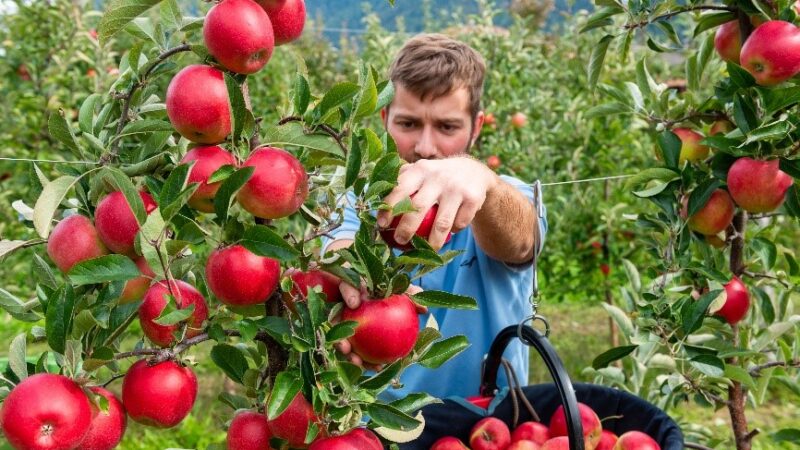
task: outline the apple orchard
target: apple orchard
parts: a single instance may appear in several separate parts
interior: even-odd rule
[[[28,332],[8,342],[8,366],[0,376],[0,429],[14,449],[116,449],[130,420],[170,434],[194,408],[199,388],[194,360],[185,353],[198,344],[210,344],[208,358],[239,389],[218,396],[228,406],[227,449],[306,448],[313,450],[374,449],[415,439],[425,423],[419,409],[440,401],[422,392],[388,403],[378,395],[399,382],[405,369],[417,363],[434,371],[469,345],[464,336],[442,336],[433,324],[420,328],[421,307],[476,309],[475,299],[440,291],[406,293],[415,278],[447,265],[456,252],[436,252],[426,241],[437,212],[432,208],[408,246],[395,242],[392,230],[402,214],[414,210],[411,197],[392,207],[381,201],[395,186],[402,162],[389,135],[370,122],[392,99],[394,89],[381,68],[361,61],[352,77],[320,93],[296,43],[307,23],[304,0],[225,0],[213,3],[204,18],[183,18],[175,0],[112,0],[106,5],[95,36],[102,43],[128,35],[111,88],[81,98],[76,117],[50,110],[46,128],[62,154],[80,163],[49,172],[31,164],[38,193],[25,239],[0,241],[0,257],[33,246],[29,266],[36,275],[35,298],[26,302],[6,295],[0,304],[15,320],[41,324],[34,337],[47,343],[47,350],[37,355],[27,350]],[[584,118],[595,120],[630,117],[637,125],[626,132],[655,140],[652,157],[627,180],[628,202],[640,204],[642,213],[628,216],[648,257],[624,261],[622,300],[605,306],[623,341],[597,357],[582,375],[599,384],[625,389],[669,412],[689,403],[728,411],[731,438],[685,436],[691,448],[759,448],[757,442],[800,442],[799,427],[776,430],[754,429],[748,422],[777,384],[800,393],[800,348],[795,301],[800,268],[795,257],[797,241],[787,241],[800,214],[800,142],[797,76],[800,72],[800,2],[735,0],[727,3],[629,2],[598,0],[595,11],[583,21],[581,32],[593,41],[581,82],[594,104],[582,105]],[[443,435],[432,449],[568,449],[563,411],[546,423],[528,422],[513,429],[490,416],[475,424],[470,442]],[[586,449],[641,450],[660,448],[648,435],[633,430],[618,438],[602,428],[600,416],[580,405]],[[269,61],[280,51],[295,57],[290,89],[274,99],[258,99],[252,75],[271,71]],[[351,194],[362,224],[351,247],[322,255],[320,239],[340,226],[341,203]],[[502,119],[517,133],[536,119],[518,111],[497,117],[487,110],[485,145],[503,146]],[[662,53],[685,53],[684,74],[676,89],[651,74]],[[354,310],[342,306],[340,282],[364,286],[370,299]],[[369,372],[341,356],[336,346],[345,339],[363,362],[380,369]],[[510,155],[480,149],[488,167],[502,171]],[[272,102],[282,115],[270,123],[252,105]],[[396,217],[389,229],[378,229],[374,213],[389,208]],[[536,174],[537,160],[529,159],[519,173]],[[619,66],[636,57],[632,71],[619,72]],[[603,262],[602,276],[617,275]]]

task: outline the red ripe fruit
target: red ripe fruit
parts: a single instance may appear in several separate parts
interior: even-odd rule
[[[209,257],[206,266],[206,272],[209,288],[220,301],[230,306],[247,306],[265,302],[276,288],[280,277],[280,267],[279,262],[273,259],[256,255],[240,245],[233,245],[228,247],[216,249]]]
[[[242,167],[255,166],[254,174],[240,190],[237,196],[239,202],[245,210],[257,217],[267,219],[276,219],[291,215],[301,207],[308,194],[308,186],[307,175],[303,166],[293,155],[281,149],[272,147],[261,147],[252,153],[248,159],[243,163]]]
[[[256,0],[264,9],[269,17],[272,27],[274,33],[275,45],[282,45],[293,41],[299,38],[302,34],[306,19],[306,10],[304,0]]]
[[[271,449],[269,442],[272,437],[266,416],[249,410],[236,415],[232,421],[227,433],[227,450],[264,450]]]
[[[204,40],[210,54],[223,66],[230,71],[242,74],[251,74],[260,70],[269,60],[272,54],[274,46],[274,38],[271,22],[264,9],[251,0],[225,0],[211,8],[205,18],[203,29]]]
[[[191,369],[180,365],[174,361],[168,360],[150,367],[146,360],[140,360],[130,367],[123,380],[122,395],[123,404],[130,418],[145,425],[161,428],[170,428],[181,422],[191,411],[197,395],[197,378]]]
[[[168,86],[166,94],[166,110],[173,127],[183,136],[190,141],[206,144],[215,144],[223,141],[231,133],[230,111],[228,93],[223,74],[220,70],[209,66],[201,65],[189,65],[175,75]]]
[[[109,194],[100,201],[95,212],[95,225],[100,238],[112,252],[133,257],[136,256],[134,245],[135,237],[140,227],[134,214],[123,193],[118,190]],[[157,204],[150,194],[143,191],[139,193],[147,215],[155,209]]]
[[[363,301],[356,309],[344,308],[342,315],[342,320],[352,320],[358,322],[354,335],[349,338],[353,349],[363,360],[372,364],[390,364],[408,355],[412,350],[417,338],[419,327],[419,320],[415,305],[407,295],[402,294],[391,296],[385,299]]]
[[[161,347],[167,347],[174,344],[176,340],[174,334],[182,325],[181,323],[169,325],[161,325],[155,322],[167,305],[167,295],[173,295],[177,304],[178,309],[184,309],[194,304],[194,311],[187,320],[188,327],[184,337],[191,338],[201,333],[203,322],[208,318],[208,310],[206,302],[202,294],[189,284],[180,280],[176,280],[169,283],[169,289],[166,281],[162,281],[151,286],[147,291],[139,310],[139,317],[141,326],[144,333],[153,343]]]
[[[225,165],[229,165],[236,166],[236,161],[233,155],[225,150],[218,146],[199,146],[190,150],[180,161],[181,164],[194,161],[189,174],[188,183],[199,183],[200,185],[190,198],[188,202],[189,206],[200,211],[209,213],[214,212],[214,198],[222,182],[210,183],[206,183],[212,174]]]
[[[99,257],[109,253],[90,219],[81,215],[72,215],[60,221],[54,228],[48,239],[47,246],[48,255],[62,272],[66,273],[75,265],[81,262]]]
[[[123,406],[119,399],[111,392],[101,387],[91,387],[91,391],[96,394],[105,398],[108,403],[108,408],[104,411],[93,406],[93,416],[89,430],[79,447],[82,450],[110,450],[115,448],[123,438],[127,423],[127,417]]]

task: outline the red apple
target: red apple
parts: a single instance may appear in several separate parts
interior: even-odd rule
[[[647,434],[637,431],[630,431],[621,435],[617,441],[614,450],[661,450],[661,448],[657,442]]]
[[[190,150],[180,161],[181,164],[195,161],[190,171],[188,181],[190,183],[199,183],[200,185],[190,198],[188,203],[192,208],[209,213],[214,212],[214,198],[222,182],[208,184],[207,181],[212,174],[224,165],[229,165],[236,166],[235,156],[218,146],[199,146]]]
[[[100,238],[111,251],[115,253],[127,255],[132,257],[136,255],[134,245],[135,237],[139,230],[140,226],[133,212],[124,195],[121,191],[116,191],[109,194],[100,201],[95,212],[95,225]],[[140,196],[147,214],[156,209],[157,204],[149,193],[141,191]]]
[[[125,284],[121,295],[118,301],[118,304],[125,304],[134,302],[142,299],[155,275],[144,257],[142,256],[133,259],[138,268],[142,276],[129,280]]]
[[[496,120],[495,116],[491,113],[487,113],[484,117],[484,124],[490,126],[494,127],[496,124]]]
[[[599,268],[600,268],[601,273],[606,277],[608,277],[610,274],[610,267],[609,265],[605,263],[601,263]]]
[[[304,0],[256,0],[264,9],[268,15],[271,22],[274,33],[275,45],[282,45],[293,41],[299,38],[302,34],[306,19],[306,10]]]
[[[95,227],[89,218],[77,214],[66,217],[55,226],[48,239],[47,246],[48,255],[62,272],[66,273],[76,264],[108,254],[108,250],[102,241]]]
[[[603,430],[601,434],[600,440],[595,450],[613,450],[618,438],[616,434],[608,430]]]
[[[735,64],[739,64],[740,60],[741,42],[741,37],[738,19],[723,23],[717,30],[715,35],[714,44],[716,50],[722,59]]]
[[[25,81],[30,81],[31,79],[30,73],[26,65],[24,64],[20,64],[17,69],[17,73],[20,78]]]
[[[274,436],[285,440],[294,448],[307,448],[305,440],[310,424],[318,421],[317,417],[312,406],[306,399],[300,391],[284,411],[273,419],[268,420],[268,426]]]
[[[413,249],[413,246],[410,241],[405,244],[401,244],[394,238],[396,229],[398,227],[403,215],[401,214],[394,217],[388,228],[380,229],[379,233],[383,239],[390,247],[405,251]],[[415,234],[420,237],[427,240],[433,228],[438,210],[438,205],[433,205],[426,213]],[[445,243],[450,241],[452,233],[448,233]]]
[[[419,329],[419,320],[415,305],[406,294],[398,294],[384,299],[364,300],[357,309],[344,308],[342,315],[343,321],[352,320],[358,322],[354,335],[349,338],[353,351],[365,361],[372,364],[389,364],[403,358],[411,352],[416,341]]]
[[[549,432],[548,427],[541,423],[532,421],[528,421],[520,424],[515,428],[511,435],[511,441],[514,442],[522,440],[529,440],[541,445],[549,438]]]
[[[511,118],[511,123],[514,128],[520,128],[524,127],[527,123],[527,117],[524,113],[520,112],[516,112],[518,113],[513,114]]]
[[[203,33],[205,44],[211,54],[223,66],[230,71],[242,74],[251,74],[260,70],[268,61],[272,54],[274,46],[274,37],[271,22],[264,9],[251,0],[225,0],[211,8],[206,15],[203,27]]]
[[[166,281],[159,282],[151,286],[145,294],[144,299],[139,309],[139,317],[142,330],[147,337],[155,344],[161,347],[168,347],[176,342],[175,332],[181,329],[182,323],[170,325],[160,325],[155,322],[167,305],[167,295],[172,295],[179,310],[194,305],[194,310],[191,316],[187,319],[188,325],[185,335],[186,338],[194,337],[202,332],[202,325],[208,316],[208,310],[205,299],[199,291],[189,284],[180,280],[174,280],[169,283],[169,288]]]
[[[512,442],[509,446],[504,449],[506,450],[541,450],[541,446],[533,441],[527,440],[519,440],[521,441]]]
[[[239,192],[237,196],[239,202],[243,208],[255,216],[266,219],[276,219],[291,215],[301,207],[308,194],[308,186],[307,175],[303,166],[293,155],[281,149],[272,147],[261,147],[253,152],[248,159],[244,162],[243,167],[254,166],[255,170],[252,176]]]
[[[126,413],[122,404],[113,393],[101,387],[91,387],[91,391],[97,395],[104,397],[108,403],[107,411],[93,407],[93,416],[89,430],[87,434],[79,446],[80,450],[110,450],[115,448],[122,439],[126,428],[127,420]]]
[[[737,205],[749,212],[754,213],[770,212],[776,209],[783,203],[786,192],[793,183],[792,178],[779,169],[779,160],[775,159],[767,161],[754,160],[748,157],[741,157],[730,167],[727,177],[727,181],[730,194]]]
[[[740,59],[742,67],[752,74],[758,84],[764,86],[770,86],[778,84],[791,78],[800,72],[800,30],[793,23],[777,20],[770,20],[757,27],[751,34],[742,46]]]
[[[11,447],[20,450],[74,450],[84,438],[88,431],[92,420],[92,413],[90,401],[80,386],[68,378],[57,374],[40,373],[29,377],[17,384],[5,399],[0,410],[0,428]]]
[[[240,244],[214,250],[208,259],[206,266],[206,274],[209,288],[219,300],[228,305],[235,306],[247,306],[265,302],[276,288],[280,277],[280,265],[278,261],[271,258],[259,256],[251,252]]]
[[[709,136],[713,136],[719,134],[726,134],[736,128],[731,122],[727,120],[721,119],[721,120],[714,121],[709,130]]]
[[[96,77],[97,73],[95,69],[93,68],[89,68],[86,73],[87,75],[87,77],[92,78]]]
[[[228,93],[222,72],[215,68],[203,65],[189,65],[176,74],[169,84],[166,94],[166,110],[173,127],[183,136],[191,141],[206,144],[215,144],[223,141],[231,131],[230,113]]]
[[[429,450],[470,450],[461,440],[455,437],[451,436],[447,436],[439,439],[431,446]]]
[[[731,325],[735,324],[744,318],[749,310],[750,302],[750,297],[747,288],[738,277],[734,277],[724,286],[727,298],[723,306],[712,313],[722,317]]]
[[[483,396],[477,395],[479,396],[470,396],[465,399],[474,405],[487,410],[489,406],[494,398],[493,396]]]
[[[372,431],[364,428],[356,428],[347,433],[342,435],[323,438],[319,438],[310,445],[309,450],[383,450],[383,446],[380,440]]]
[[[469,442],[471,450],[504,450],[511,442],[511,435],[508,426],[500,419],[493,417],[487,417],[478,421],[472,428],[470,434]]]
[[[585,448],[593,449],[599,441],[602,429],[601,422],[596,413],[586,404],[578,402],[578,407],[582,425],[585,444]],[[563,405],[560,405],[550,419],[549,434],[552,437],[567,436],[567,423]]]
[[[560,437],[555,437],[548,440],[543,444],[540,450],[570,450],[569,443],[569,438],[566,436],[558,436]]]
[[[291,293],[294,297],[307,298],[308,289],[319,286],[325,295],[325,301],[331,303],[336,303],[342,300],[340,288],[341,280],[336,276],[324,271],[317,269],[311,269],[305,272],[293,268],[287,270],[285,275],[290,277],[294,283]]]
[[[697,132],[686,128],[676,128],[671,131],[676,134],[680,139],[682,143],[679,158],[679,163],[683,163],[685,161],[695,162],[703,159],[707,157],[710,150],[708,146],[698,144],[704,137]]]
[[[251,411],[245,411],[236,415],[232,421],[227,433],[227,450],[266,450],[271,449],[269,442],[272,437],[265,415]]]
[[[140,360],[131,366],[123,378],[122,395],[123,404],[131,419],[145,425],[161,428],[170,428],[181,422],[190,412],[194,404],[197,393],[197,379],[190,367],[183,367],[171,359],[150,367],[146,360]]]
[[[689,228],[703,235],[715,235],[726,229],[731,222],[735,212],[735,206],[727,191],[720,189],[716,189],[711,195],[705,205],[689,218],[687,224]],[[682,217],[687,214],[686,210],[682,210]]]
[[[490,155],[487,159],[487,165],[490,169],[495,170],[497,170],[502,164],[500,158],[496,155]]]
[[[98,36],[96,29],[90,29],[88,32],[89,37],[94,40],[97,40]]]

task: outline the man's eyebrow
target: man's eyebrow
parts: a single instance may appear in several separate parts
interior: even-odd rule
[[[394,116],[395,121],[396,120],[417,121],[421,120],[418,117],[410,115],[404,114],[398,114]]]

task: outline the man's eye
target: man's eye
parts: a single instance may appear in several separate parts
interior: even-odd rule
[[[403,128],[412,128],[414,125],[414,123],[409,121],[402,121],[404,122],[399,122],[399,126]]]
[[[448,124],[442,124],[440,127],[440,129],[446,132],[451,132],[456,130],[457,128],[456,126]]]

